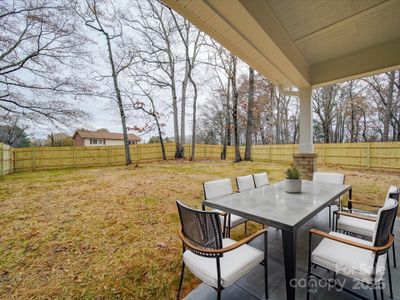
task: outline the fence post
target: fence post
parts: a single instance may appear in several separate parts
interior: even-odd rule
[[[73,146],[73,154],[72,152],[73,156],[73,166],[71,167],[76,168],[76,149],[75,148],[77,147]]]
[[[139,154],[139,146],[138,142],[136,142],[136,146],[137,156],[136,154],[137,158],[137,164],[135,165],[139,166],[140,155]]]
[[[271,145],[268,145],[269,153],[269,161],[271,161],[271,149],[272,149]]]
[[[15,173],[16,171],[16,157],[15,150],[14,148],[10,148],[10,169],[12,164],[12,173]]]
[[[366,160],[367,165],[367,169],[370,169],[370,146],[371,146],[369,142],[367,145],[367,154],[366,152],[367,156],[366,159],[367,161]]]
[[[108,164],[110,167],[111,163],[111,146],[107,146],[108,148]]]
[[[32,170],[35,171],[36,169],[36,149],[34,146],[32,149],[32,154],[31,152],[32,158]]]
[[[0,143],[0,176],[4,176],[4,162],[3,145],[4,144]]]

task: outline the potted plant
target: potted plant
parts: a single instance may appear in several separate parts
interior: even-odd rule
[[[286,176],[285,185],[285,189],[287,193],[300,193],[301,191],[302,186],[302,182],[300,178],[300,174],[299,170],[295,167],[290,168],[285,171]]]

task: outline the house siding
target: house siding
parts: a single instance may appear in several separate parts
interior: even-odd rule
[[[73,142],[74,146],[85,146],[85,143],[83,138],[78,134],[76,135],[75,136]]]
[[[122,140],[114,140],[106,139],[105,141],[105,145],[103,144],[90,144],[90,140],[89,138],[85,138],[84,141],[84,146],[117,146],[124,145],[124,141]],[[133,144],[135,144],[138,142],[136,141],[132,141]]]

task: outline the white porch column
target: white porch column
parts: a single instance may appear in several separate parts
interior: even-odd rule
[[[300,132],[299,151],[293,155],[293,163],[299,170],[301,174],[302,179],[310,180],[313,178],[313,174],[317,169],[317,155],[314,151],[313,138],[313,115],[311,91],[311,87],[299,89],[300,107]]]
[[[300,118],[299,135],[300,133],[299,140],[299,153],[314,153],[313,136],[313,119],[312,96],[312,92],[311,87],[306,87],[308,88],[303,88],[299,89],[300,109]]]

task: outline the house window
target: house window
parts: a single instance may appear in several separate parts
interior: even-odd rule
[[[106,140],[104,139],[90,139],[90,144],[94,144],[95,145],[99,144],[102,145],[100,144],[104,145],[106,144]]]

